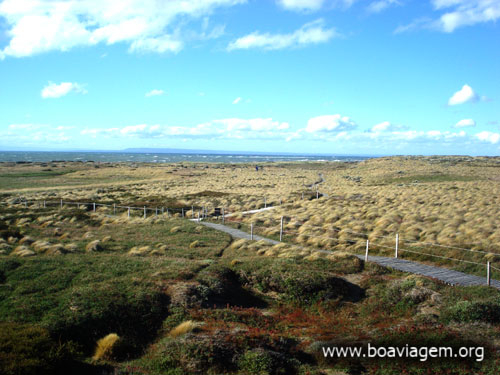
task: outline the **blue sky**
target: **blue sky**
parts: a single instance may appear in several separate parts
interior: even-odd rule
[[[124,149],[129,147],[206,149],[344,154],[447,154],[500,155],[500,0],[246,0],[87,0],[2,0],[0,6],[0,150]]]

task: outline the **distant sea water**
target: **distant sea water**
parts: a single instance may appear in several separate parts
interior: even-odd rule
[[[136,162],[159,163],[194,162],[242,163],[284,162],[301,161],[360,161],[370,158],[366,156],[338,156],[306,155],[281,155],[221,154],[172,153],[137,153],[115,152],[45,152],[23,151],[0,151],[0,162],[40,162],[63,161],[78,161],[85,162],[89,161],[100,162]]]

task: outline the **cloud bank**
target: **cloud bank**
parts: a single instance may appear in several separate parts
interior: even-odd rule
[[[0,53],[0,59],[9,56],[18,57],[29,56],[50,51],[67,51],[78,46],[89,46],[102,43],[110,45],[122,42],[128,44],[130,52],[178,52],[183,48],[185,31],[180,28],[188,22],[210,15],[217,8],[234,6],[245,2],[245,0],[195,0],[173,1],[139,0],[109,0],[105,1],[95,0],[84,1],[76,0],[59,1],[45,0],[4,0],[0,5],[0,16],[5,18],[9,43]],[[199,37],[220,35],[220,27],[216,27],[216,33],[206,31]]]

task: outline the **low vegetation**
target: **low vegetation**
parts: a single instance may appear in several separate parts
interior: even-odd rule
[[[1,210],[0,215],[0,374],[39,374],[251,374],[498,374],[500,333],[500,291],[486,287],[452,287],[424,277],[402,273],[360,260],[352,253],[362,253],[369,238],[372,254],[386,255],[393,251],[393,234],[400,233],[402,256],[452,267],[465,267],[447,260],[403,252],[424,247],[409,240],[451,246],[424,246],[426,253],[485,263],[486,258],[500,268],[498,221],[500,164],[496,158],[384,158],[354,163],[269,164],[259,173],[248,165],[222,165],[180,164],[135,166],[124,164],[72,163],[54,162],[45,166],[8,164],[0,167]],[[279,207],[253,215],[228,216],[226,224],[248,231],[252,222],[255,233],[279,239],[279,219],[284,216],[284,242],[276,245],[261,241],[233,240],[227,235],[181,217],[181,211],[150,215],[145,219],[139,214],[94,207],[25,205],[24,200],[59,200],[184,208],[188,219],[202,207],[223,207],[232,212],[263,207],[265,195],[267,204],[283,204]],[[365,346],[414,346],[485,347],[485,359],[430,359],[424,363],[416,359],[324,358],[323,348],[330,346]],[[324,176],[319,199],[305,185],[317,180],[320,172]],[[468,247],[479,252],[462,254],[456,247]],[[30,174],[31,183],[18,179],[21,174]],[[485,273],[466,263],[468,272]]]

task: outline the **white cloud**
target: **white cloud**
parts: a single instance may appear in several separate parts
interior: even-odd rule
[[[179,40],[174,39],[171,35],[165,35],[164,36],[151,38],[147,38],[136,40],[134,40],[130,46],[129,51],[134,52],[154,52],[158,53],[171,52],[176,53],[180,51],[183,47],[183,43]]]
[[[376,133],[392,131],[397,131],[407,129],[407,127],[393,124],[388,121],[384,121],[384,122],[374,125],[370,130],[371,132]]]
[[[387,8],[393,5],[401,5],[401,2],[398,0],[377,0],[379,1],[374,1],[370,3],[367,7],[367,11],[371,13],[379,13],[386,9]]]
[[[429,25],[433,22],[431,18],[425,17],[421,17],[414,20],[410,23],[405,25],[401,25],[397,27],[394,31],[394,34],[398,34],[407,32],[422,28],[429,28]]]
[[[334,115],[327,115],[314,117],[309,119],[306,127],[305,131],[309,133],[326,132],[340,132],[354,129],[357,125],[347,116],[341,116],[339,113]]]
[[[237,104],[241,101],[241,97],[237,97],[237,98],[233,100],[232,104]]]
[[[500,1],[496,0],[432,0],[432,4],[436,10],[439,10],[452,8],[451,10],[443,14],[436,22],[436,26],[441,30],[445,32],[452,32],[456,29],[464,26],[468,26],[480,23],[495,21],[500,18]]]
[[[146,97],[159,96],[164,94],[164,90],[158,89],[153,89],[145,94]]]
[[[317,11],[323,6],[324,0],[278,0],[277,3],[285,9],[293,11]]]
[[[476,101],[478,100],[478,96],[474,91],[469,85],[465,84],[459,91],[455,92],[452,96],[448,101],[448,105],[452,106],[462,104],[468,102]]]
[[[237,39],[229,44],[227,48],[229,51],[239,49],[261,48],[267,50],[275,50],[294,47],[304,46],[310,44],[315,44],[324,43],[339,35],[333,28],[329,29],[324,29],[324,20],[318,20],[306,24],[299,29],[292,33],[286,34],[271,34],[267,33],[263,34],[257,31]]]
[[[59,98],[68,94],[71,92],[83,94],[87,94],[87,90],[85,90],[81,84],[69,82],[63,82],[59,84],[54,83],[50,82],[47,86],[42,89],[41,94],[42,98],[46,99],[49,98]]]
[[[462,119],[456,123],[454,127],[458,128],[469,127],[473,127],[477,125],[473,119]]]
[[[431,0],[434,10],[444,12],[437,19],[421,18],[415,20],[407,25],[398,27],[394,33],[398,33],[420,28],[432,29],[450,33],[461,27],[470,26],[477,24],[489,22],[494,22],[500,18],[500,0]]]
[[[6,34],[10,39],[7,46],[0,53],[0,59],[9,56],[28,56],[49,51],[66,51],[78,46],[88,46],[100,43],[111,44],[122,42],[130,44],[130,51],[177,52],[183,47],[183,38],[190,33],[183,29],[190,21],[197,20],[211,14],[216,8],[234,6],[247,0],[195,0],[173,1],[141,0],[103,0],[71,0],[63,1],[41,0],[4,0],[0,5],[0,17],[3,17],[8,28]],[[205,29],[199,38],[211,38],[221,36],[224,30],[219,26],[209,33]]]
[[[331,0],[327,1],[323,0],[276,0],[276,3],[285,10],[308,13],[319,11],[321,8],[327,4],[331,7],[337,7],[348,8],[352,6],[357,0]]]
[[[495,133],[487,131],[483,131],[483,132],[478,133],[475,135],[478,139],[482,141],[491,143],[492,144],[496,144],[500,142],[500,133]]]

